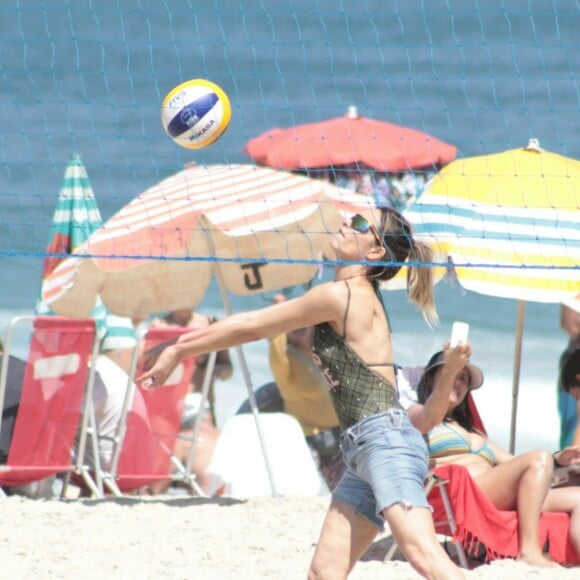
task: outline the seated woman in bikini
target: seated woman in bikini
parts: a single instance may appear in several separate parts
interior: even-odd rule
[[[503,510],[514,510],[518,511],[520,552],[518,559],[537,566],[556,566],[553,562],[544,557],[538,542],[539,519],[541,512],[568,512],[571,517],[569,535],[576,552],[580,555],[580,487],[550,488],[554,461],[548,452],[537,450],[515,456],[503,450],[483,434],[475,429],[466,398],[469,391],[480,387],[483,383],[483,374],[479,368],[470,363],[466,364],[448,348],[432,356],[425,369],[417,388],[418,404],[409,407],[409,416],[418,429],[426,434],[429,451],[435,467],[451,463],[464,465],[475,482],[496,507]],[[429,399],[432,412],[428,417],[424,411],[424,404]],[[448,393],[446,400],[440,396],[441,392]],[[437,397],[439,406],[432,404]]]

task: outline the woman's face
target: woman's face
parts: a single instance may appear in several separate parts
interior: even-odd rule
[[[376,229],[374,231],[370,229],[364,232],[357,228],[357,218],[361,216],[354,216],[350,220],[344,221],[337,233],[332,237],[331,246],[334,251],[337,258],[360,260],[365,258],[370,250],[378,245]]]
[[[449,405],[448,409],[450,413],[452,411],[463,402],[469,391],[471,379],[469,371],[467,367],[464,367],[456,376],[449,397]],[[439,367],[436,374],[436,378],[440,374],[442,367]]]

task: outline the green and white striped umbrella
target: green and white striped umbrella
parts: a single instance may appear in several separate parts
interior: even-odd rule
[[[72,155],[66,169],[63,184],[60,191],[54,216],[43,271],[43,280],[55,269],[57,265],[102,226],[102,219],[82,160],[79,155]],[[96,321],[101,351],[130,348],[136,344],[136,335],[131,319],[110,314],[98,296],[91,315]],[[40,299],[36,309],[37,314],[48,315],[56,314]]]

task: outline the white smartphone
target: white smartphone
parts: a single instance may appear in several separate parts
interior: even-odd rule
[[[457,321],[453,323],[451,336],[450,343],[452,349],[460,343],[464,343],[468,340],[469,324],[467,323]]]

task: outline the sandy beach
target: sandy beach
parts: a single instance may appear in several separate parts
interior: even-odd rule
[[[16,497],[0,500],[2,531],[0,539],[0,557],[2,577],[14,579],[35,578],[117,578],[122,579],[165,578],[217,580],[229,579],[252,580],[263,578],[290,580],[305,578],[329,499],[325,497],[263,497],[243,501],[227,498],[193,498],[181,496],[158,496],[144,499],[131,498],[96,500],[33,500]],[[352,580],[387,579],[414,579],[419,577],[406,562],[399,560],[386,564],[381,561],[390,542],[386,535],[378,539],[350,576]],[[580,578],[580,569],[539,570],[511,561],[499,561],[489,565],[481,565],[465,573],[467,578],[553,579]]]

